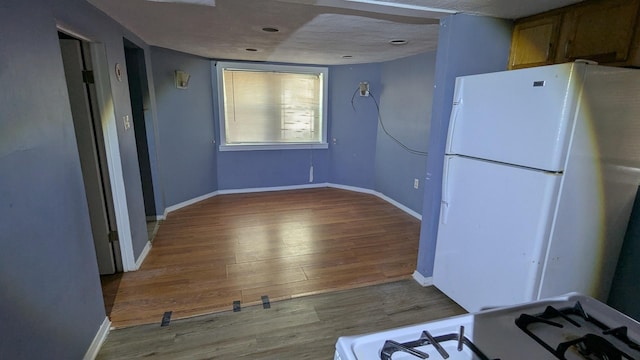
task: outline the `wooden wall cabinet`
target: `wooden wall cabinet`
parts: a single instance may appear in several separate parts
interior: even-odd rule
[[[554,63],[561,20],[561,15],[543,16],[542,17],[530,18],[523,21],[516,22],[513,33],[509,65],[511,69],[545,65]]]
[[[640,0],[594,0],[581,3],[530,17],[517,20],[514,28],[509,65],[510,69],[569,62],[579,59],[593,60],[601,64],[620,66],[640,66],[640,54],[638,50],[640,39],[640,23],[637,15],[640,10]]]
[[[626,62],[629,58],[632,43],[637,27],[639,0],[609,0],[604,2],[588,3],[574,8],[566,12],[560,37],[560,44],[561,48],[556,57],[556,62],[560,63],[582,59],[594,60],[600,63],[615,63]]]

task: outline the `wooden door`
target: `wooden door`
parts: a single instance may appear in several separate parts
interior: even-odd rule
[[[97,131],[91,105],[92,101],[87,86],[87,71],[85,61],[89,55],[82,52],[82,44],[80,40],[65,37],[59,39],[74,126],[75,134],[82,174],[98,267],[100,274],[112,274],[116,272],[116,261],[111,241],[112,233],[109,220],[109,204],[112,204],[112,199],[107,200],[109,195],[105,190],[105,180],[108,176],[105,164],[100,162],[100,157],[98,148],[102,143],[98,141]]]

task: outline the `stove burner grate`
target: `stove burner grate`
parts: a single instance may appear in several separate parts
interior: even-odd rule
[[[421,359],[427,359],[429,355],[415,348],[422,347],[420,346],[432,345],[444,360],[449,358],[449,353],[439,344],[448,341],[457,341],[457,351],[462,351],[465,345],[481,360],[492,360],[482,353],[473,342],[464,335],[464,326],[460,326],[460,333],[452,333],[434,337],[426,330],[422,332],[422,334],[418,340],[402,343],[391,340],[386,340],[381,353],[380,360],[391,360],[394,353],[399,351],[407,353]]]
[[[598,320],[586,313],[578,301],[574,306],[562,309],[557,309],[549,305],[543,313],[535,315],[521,314],[515,321],[516,325],[528,335],[553,354],[559,359],[566,360],[565,355],[570,348],[575,347],[582,356],[586,359],[617,360],[627,359],[628,360],[636,360],[625,352],[611,343],[605,336],[611,336],[629,348],[637,351],[640,350],[640,345],[632,341],[627,335],[627,327],[610,328]],[[571,318],[570,315],[574,316],[578,319],[581,319],[586,323],[594,324],[597,329],[601,331],[601,335],[597,335],[592,333],[588,333],[569,341],[561,342],[555,348],[543,340],[528,327],[533,324],[544,324],[561,329],[565,326],[557,320],[565,320],[566,324],[579,328],[584,327],[579,322]]]

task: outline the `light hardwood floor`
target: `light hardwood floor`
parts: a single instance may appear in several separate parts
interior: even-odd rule
[[[299,298],[273,303],[269,310],[259,306],[244,308],[239,312],[230,311],[174,321],[164,328],[157,324],[137,326],[112,331],[98,354],[97,360],[147,358],[181,360],[214,359],[305,360],[332,359],[336,341],[339,336],[354,335],[424,322],[464,313],[464,310],[433,287],[423,288],[412,280],[403,280],[396,282]]]
[[[172,311],[174,319],[183,318],[231,309],[233,301],[240,300],[243,306],[261,304],[261,296],[266,295],[273,301],[406,279],[415,270],[420,228],[418,220],[375,196],[332,188],[315,189],[217,196],[171,213],[159,228],[148,256],[139,271],[103,278],[103,293],[112,324],[116,328],[160,322],[165,312]]]

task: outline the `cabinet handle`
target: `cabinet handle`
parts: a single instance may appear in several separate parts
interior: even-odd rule
[[[565,59],[569,57],[568,56],[569,49],[571,45],[571,40],[567,40],[565,43],[564,52],[564,57]]]

